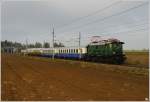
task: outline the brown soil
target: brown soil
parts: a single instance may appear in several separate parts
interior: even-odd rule
[[[51,100],[49,101],[57,100],[55,101],[63,100],[61,101],[67,100],[71,101],[71,100],[75,101],[82,100],[86,101],[91,100],[98,100],[100,101],[105,100],[109,100],[113,101],[118,100],[145,100],[149,95],[149,82],[148,75],[144,75],[132,73],[125,73],[127,72],[121,73],[116,71],[110,70],[105,70],[105,68],[118,68],[118,65],[109,65],[99,64],[97,68],[89,66],[90,63],[86,64],[82,64],[77,61],[69,61],[53,60],[42,58],[35,58],[27,57],[12,55],[2,55],[2,84],[1,88],[2,90],[1,94],[2,100],[15,100],[13,101],[22,100],[27,100],[34,101],[36,100],[40,101]]]

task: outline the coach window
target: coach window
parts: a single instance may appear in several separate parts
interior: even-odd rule
[[[74,53],[74,49],[72,49],[72,53]]]
[[[78,53],[78,49],[76,49],[76,53]]]
[[[78,49],[76,49],[76,53],[78,53]]]

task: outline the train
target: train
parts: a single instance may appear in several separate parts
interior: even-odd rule
[[[105,40],[97,41],[89,43],[87,46],[79,47],[63,47],[45,48],[30,48],[23,50],[21,50],[21,54],[22,53],[26,55],[33,56],[48,57],[52,58],[67,59],[78,60],[89,61],[98,62],[107,63],[120,64],[124,63],[124,62],[126,58],[125,54],[123,52],[123,46],[124,42],[119,41],[121,40],[115,39],[107,39]]]

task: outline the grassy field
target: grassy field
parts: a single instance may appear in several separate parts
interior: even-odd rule
[[[149,66],[149,52],[125,52],[127,59],[125,63],[125,64],[133,66],[132,65],[134,66],[143,67],[144,67],[148,68]]]

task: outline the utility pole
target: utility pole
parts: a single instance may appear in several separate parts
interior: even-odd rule
[[[53,43],[52,48],[53,46],[52,50],[52,54],[53,53],[52,57],[54,60],[54,28],[53,26],[52,37],[52,45]]]
[[[81,44],[80,45],[81,41],[81,33],[79,31],[79,48]]]
[[[82,49],[80,48],[81,44],[81,33],[79,31],[79,54],[80,54],[79,58],[81,59],[81,55],[82,51],[81,53]]]
[[[28,54],[28,39],[26,39],[26,51]]]

